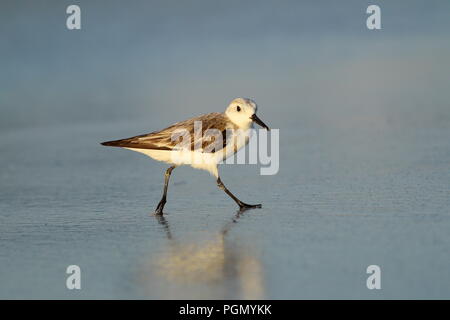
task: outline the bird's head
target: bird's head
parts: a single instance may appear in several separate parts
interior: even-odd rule
[[[225,112],[228,118],[241,129],[247,129],[251,127],[255,123],[268,130],[271,130],[256,116],[257,107],[256,103],[252,100],[247,98],[236,98],[230,103]]]

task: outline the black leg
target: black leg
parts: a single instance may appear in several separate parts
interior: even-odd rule
[[[240,210],[243,210],[251,208],[261,208],[261,204],[251,205],[243,202],[233,195],[225,186],[221,180],[220,177],[218,177],[217,182],[219,188],[225,191],[225,193],[231,197],[238,205],[240,208]]]
[[[155,211],[155,214],[158,215],[163,215],[163,209],[166,203],[167,193],[169,181],[170,176],[175,166],[172,166],[167,169],[165,173],[165,182],[164,186],[163,195]]]

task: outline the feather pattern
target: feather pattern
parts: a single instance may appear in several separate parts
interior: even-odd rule
[[[204,115],[176,123],[162,130],[132,137],[118,140],[103,142],[102,145],[137,149],[148,149],[169,151],[179,149],[181,145],[186,149],[191,151],[195,150],[203,152],[214,153],[226,147],[232,138],[230,131],[237,129],[237,126],[230,121],[227,116],[222,113],[210,113]],[[190,139],[182,142],[187,136]]]

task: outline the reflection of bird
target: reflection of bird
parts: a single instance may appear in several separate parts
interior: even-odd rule
[[[162,215],[166,201],[169,178],[174,168],[180,165],[189,165],[195,168],[206,170],[216,177],[218,186],[228,194],[238,205],[240,209],[253,208],[260,208],[261,204],[253,205],[242,202],[227,189],[220,179],[217,166],[223,160],[234,154],[248,143],[254,122],[269,130],[267,126],[256,116],[257,106],[253,100],[245,98],[237,98],[232,101],[224,113],[211,113],[177,123],[162,130],[125,139],[103,142],[101,145],[125,148],[142,153],[156,160],[172,164],[165,172],[165,181],[162,198],[156,209],[156,214]]]
[[[183,287],[189,292],[198,285],[205,290],[205,286],[211,290],[215,289],[225,295],[236,296],[235,291],[226,294],[227,290],[238,290],[238,295],[244,299],[260,299],[264,297],[264,291],[261,262],[252,250],[243,246],[238,246],[227,244],[227,234],[243,214],[239,212],[221,230],[218,234],[209,240],[204,240],[200,243],[196,242],[177,242],[172,235],[168,221],[163,216],[156,216],[159,222],[163,227],[170,244],[168,250],[152,261],[150,270],[155,271],[158,277],[169,282],[163,287],[172,288],[175,284],[175,295],[182,294]],[[217,294],[217,291],[212,291],[212,294]]]

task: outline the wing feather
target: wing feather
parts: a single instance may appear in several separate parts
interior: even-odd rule
[[[101,143],[102,145],[109,146],[142,149],[167,150],[170,151],[180,146],[180,137],[184,137],[183,134],[189,134],[190,142],[187,146],[191,150],[198,150],[200,147],[203,152],[209,152],[213,153],[225,148],[230,141],[231,134],[228,134],[228,130],[235,129],[235,125],[231,123],[225,115],[221,113],[212,113],[182,121],[174,124],[164,129],[146,134],[136,136],[124,139],[109,141]],[[218,141],[219,135],[221,141]],[[196,124],[196,121],[201,122]],[[199,129],[195,130],[196,126]]]

